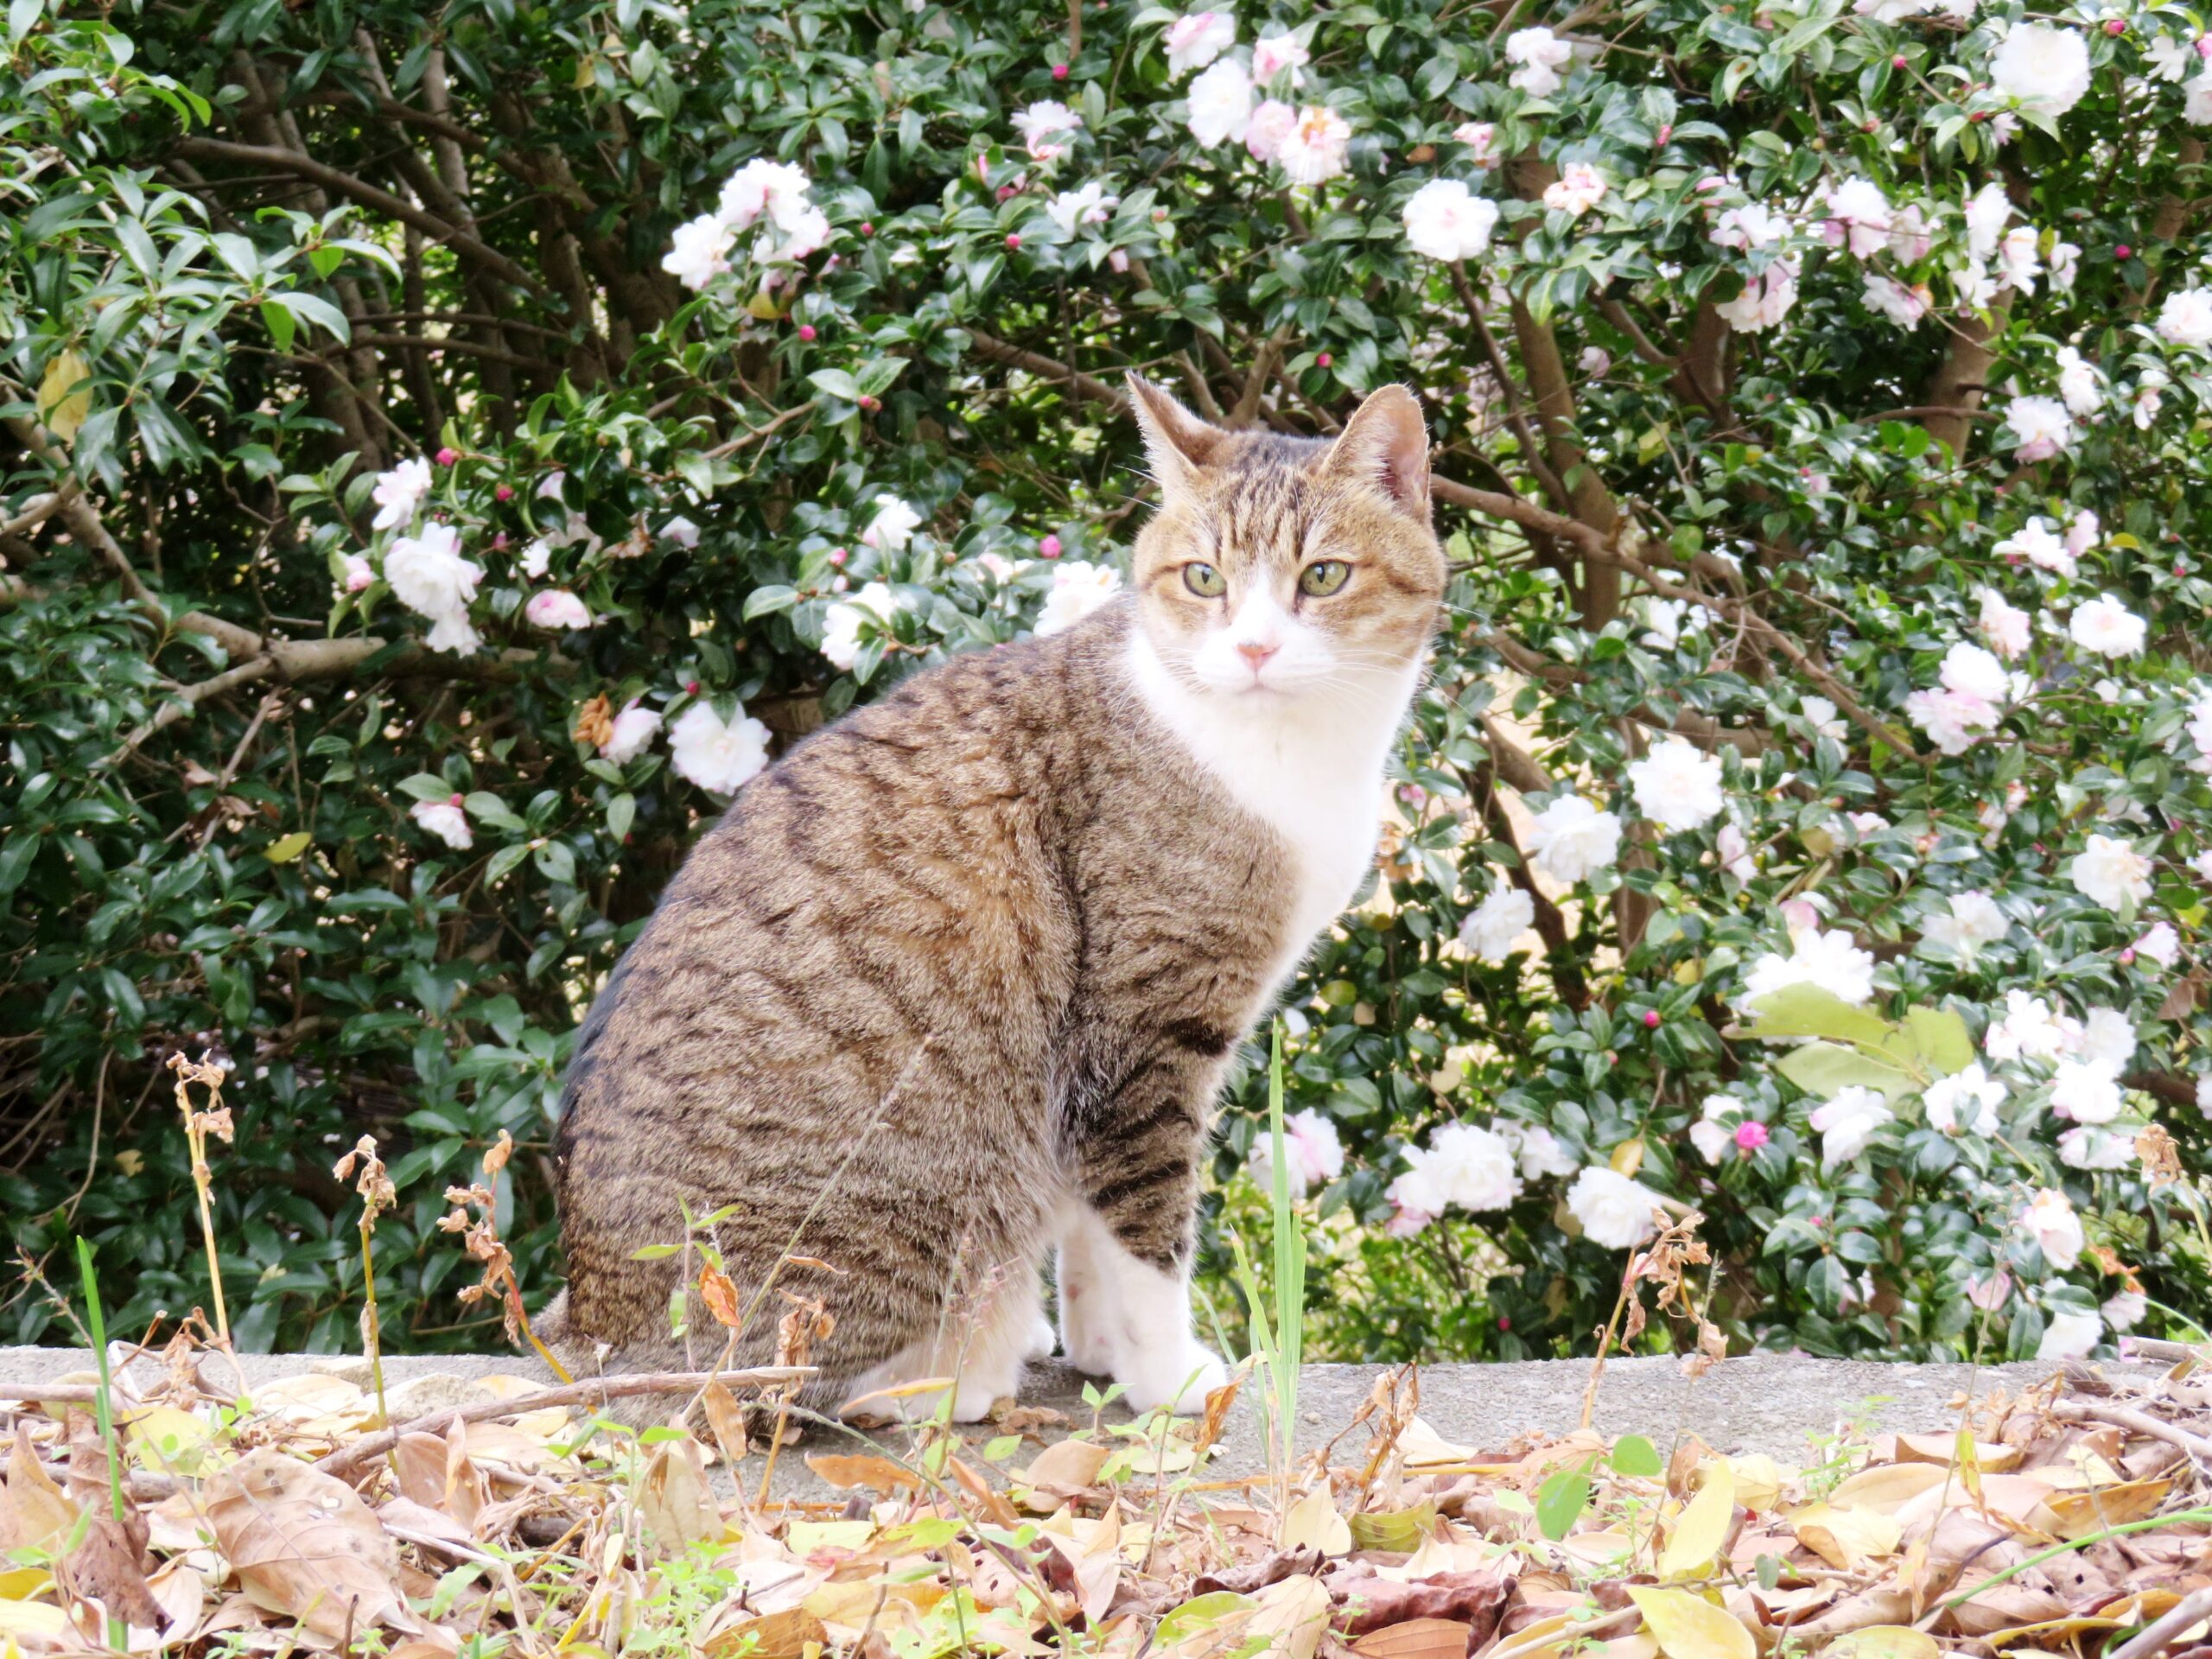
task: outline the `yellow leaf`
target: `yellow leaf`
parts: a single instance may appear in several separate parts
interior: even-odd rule
[[[1815,1503],[1795,1512],[1789,1518],[1799,1541],[1838,1571],[1859,1572],[1868,1560],[1890,1555],[1897,1551],[1901,1537],[1901,1525],[1893,1515]]]
[[[0,1636],[12,1637],[27,1636],[58,1639],[72,1634],[67,1618],[60,1608],[46,1604],[12,1600],[0,1600]]]
[[[72,391],[72,388],[88,376],[88,366],[84,358],[73,349],[64,349],[50,359],[37,390],[35,403],[40,420],[65,444],[71,443],[91,410],[90,388]]]
[[[1870,1626],[1842,1636],[1822,1650],[1828,1659],[1941,1659],[1942,1649],[1932,1636],[1907,1625]]]
[[[148,1471],[187,1476],[201,1472],[213,1444],[213,1431],[204,1421],[173,1406],[153,1406],[130,1414],[125,1426],[125,1436],[132,1459]]]
[[[2030,1523],[2063,1540],[2074,1541],[2109,1527],[2145,1518],[2157,1511],[2171,1487],[2171,1480],[2161,1478],[2126,1483],[2084,1491],[2052,1494],[2030,1516]]]
[[[1942,1484],[1949,1476],[1947,1470],[1941,1466],[1920,1462],[1871,1466],[1846,1479],[1831,1496],[1835,1506],[1885,1512],[1894,1511],[1930,1488]]]
[[[1704,1484],[1680,1514],[1660,1561],[1661,1575],[1670,1579],[1700,1573],[1715,1559],[1726,1538],[1735,1503],[1735,1476],[1729,1464],[1722,1459],[1707,1465]]]
[[[1268,1653],[1290,1656],[1290,1659],[1313,1659],[1332,1610],[1330,1595],[1317,1579],[1301,1575],[1287,1579],[1260,1592],[1258,1611],[1245,1630],[1248,1637],[1266,1637]]]
[[[271,844],[265,851],[264,856],[270,863],[282,864],[296,861],[311,844],[313,836],[308,831],[299,831],[284,836]]]
[[[822,1522],[795,1521],[791,1523],[785,1541],[791,1553],[803,1559],[820,1549],[833,1548],[854,1551],[865,1548],[876,1531],[874,1522],[863,1520]]]
[[[1632,1586],[1627,1591],[1667,1659],[1757,1659],[1758,1647],[1751,1631],[1731,1615],[1692,1592],[1678,1589]]]
[[[1639,1137],[1624,1142],[1614,1149],[1609,1159],[1609,1165],[1616,1173],[1632,1179],[1638,1173],[1645,1148],[1643,1141]]]
[[[0,1600],[10,1599],[29,1600],[52,1586],[51,1574],[45,1569],[38,1567],[0,1570]]]
[[[588,90],[595,84],[596,59],[593,54],[580,54],[572,83],[572,90]]]
[[[1772,1458],[1759,1453],[1731,1458],[1727,1462],[1736,1484],[1736,1502],[1750,1510],[1762,1511],[1773,1509],[1778,1501],[1784,1478],[1783,1471]]]
[[[1303,1497],[1284,1515],[1278,1542],[1281,1548],[1317,1548],[1328,1557],[1347,1554],[1353,1547],[1349,1525],[1336,1509],[1330,1493],[1325,1486]]]

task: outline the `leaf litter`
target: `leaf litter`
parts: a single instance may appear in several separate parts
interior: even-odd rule
[[[1958,1401],[1955,1432],[1834,1441],[1802,1465],[1586,1431],[1482,1448],[1448,1443],[1422,1422],[1411,1370],[1382,1377],[1357,1427],[1284,1473],[1224,1477],[1211,1444],[1243,1379],[1232,1379],[1202,1420],[1095,1421],[1047,1445],[1045,1416],[1010,1406],[981,1448],[926,1422],[862,1451],[799,1452],[842,1501],[768,1503],[715,1476],[791,1408],[779,1382],[693,1379],[695,1409],[638,1433],[518,1377],[480,1389],[498,1416],[411,1423],[377,1456],[347,1455],[383,1427],[372,1395],[335,1376],[297,1376],[235,1398],[174,1363],[141,1396],[125,1370],[114,1386],[128,1514],[109,1519],[106,1456],[73,1379],[0,1400],[0,1650],[9,1658],[109,1649],[112,1614],[133,1653],[593,1656],[684,1654],[705,1659],[1074,1653],[1226,1659],[1262,1653],[1366,1659],[1754,1659],[1770,1653],[1876,1659],[2044,1652],[2115,1658],[2212,1649],[2211,1368],[2183,1350],[2164,1376],[2119,1385],[2077,1363],[2024,1395]]]

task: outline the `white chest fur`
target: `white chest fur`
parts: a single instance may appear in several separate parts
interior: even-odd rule
[[[1289,846],[1298,868],[1297,894],[1284,956],[1275,969],[1278,982],[1296,965],[1319,931],[1343,910],[1363,880],[1374,854],[1382,804],[1385,760],[1402,721],[1420,672],[1417,663],[1381,685],[1307,697],[1224,696],[1195,692],[1169,672],[1141,629],[1132,629],[1128,651],[1131,683],[1147,709],[1238,803],[1275,830]]]

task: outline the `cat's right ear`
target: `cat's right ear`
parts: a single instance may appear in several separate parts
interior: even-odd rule
[[[1152,471],[1166,499],[1189,492],[1198,471],[1211,463],[1227,434],[1196,416],[1169,394],[1134,371],[1126,378],[1130,404],[1143,435]]]

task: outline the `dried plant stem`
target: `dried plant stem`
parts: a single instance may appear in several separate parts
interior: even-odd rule
[[[2051,1408],[2052,1414],[2064,1422],[2095,1421],[2121,1427],[2145,1436],[2162,1440],[2181,1449],[2201,1465],[2212,1465],[2212,1440],[2127,1408],[2095,1402],[2056,1401]]]
[[[317,1461],[315,1469],[345,1478],[397,1444],[406,1434],[437,1430],[457,1421],[466,1425],[561,1406],[599,1403],[609,1399],[648,1394],[688,1392],[717,1381],[727,1386],[769,1386],[801,1382],[815,1374],[812,1367],[767,1366],[725,1371],[643,1373],[588,1379],[540,1390],[526,1395],[455,1408],[444,1408],[368,1436]]]
[[[1631,1251],[1622,1277],[1619,1293],[1614,1307],[1600,1335],[1600,1340],[1583,1397],[1579,1427],[1586,1432],[1591,1428],[1598,1395],[1609,1351],[1618,1329],[1634,1287],[1640,1252]]]
[[[205,1250],[208,1266],[217,1334],[220,1344],[226,1348],[231,1344],[226,1307],[212,1211],[212,1173],[206,1156],[207,1128],[193,1109],[188,1089],[188,1076],[205,1081],[208,1067],[192,1068],[181,1054],[172,1057],[171,1066],[177,1072],[176,1097],[184,1121]],[[211,1113],[220,1104],[215,1084],[211,1084]]]

